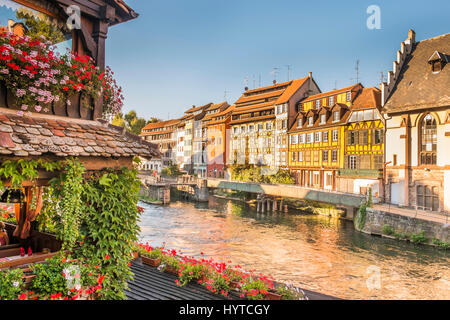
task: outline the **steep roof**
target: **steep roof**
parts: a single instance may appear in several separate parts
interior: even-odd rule
[[[276,105],[288,102],[291,98],[305,83],[310,78],[305,76],[305,78],[293,80],[273,85],[250,90],[247,90],[235,103],[235,108],[233,111],[233,115],[237,115],[254,112],[272,110]],[[243,122],[265,120],[271,118],[275,118],[275,115],[261,115],[261,116],[245,119],[238,119],[232,120],[232,124],[242,123]]]
[[[13,110],[2,108],[0,114],[0,155],[11,155],[20,157],[52,155],[60,157],[78,156],[83,157],[124,157],[141,156],[146,158],[160,155],[157,146],[135,135],[128,133],[124,128],[111,125],[104,121],[95,121],[75,119],[64,117],[35,114],[28,116],[17,116]]]
[[[351,107],[352,110],[361,109],[365,109],[374,108],[381,109],[381,92],[378,88],[374,87],[370,87],[368,88],[363,88],[361,93],[356,97]]]
[[[446,106],[450,106],[450,64],[446,63],[441,71],[437,73],[433,73],[428,62],[432,57],[437,58],[446,55],[450,55],[450,33],[444,35],[421,41],[416,44],[411,53],[406,59],[396,83],[383,109],[387,113],[394,113],[415,110],[421,110]],[[436,51],[440,54],[435,55]]]

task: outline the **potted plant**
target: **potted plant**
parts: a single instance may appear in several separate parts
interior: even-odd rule
[[[269,288],[265,282],[259,279],[254,279],[251,277],[246,280],[246,281],[241,287],[242,293],[241,297],[245,297],[250,300],[264,300],[266,297],[268,293]]]
[[[147,265],[154,267],[158,267],[160,265],[161,261],[162,254],[161,250],[157,249],[153,249],[149,251],[145,250],[141,250],[140,254],[142,259],[142,262]]]
[[[171,274],[178,275],[178,271],[181,265],[180,261],[174,256],[167,255],[163,255],[163,263],[165,267],[164,266],[164,271]]]
[[[189,263],[181,265],[179,272],[179,278],[182,286],[186,285],[187,284],[192,281],[200,280],[201,282],[205,282],[209,273],[209,271],[208,267],[202,264],[196,263],[190,264],[192,263]]]

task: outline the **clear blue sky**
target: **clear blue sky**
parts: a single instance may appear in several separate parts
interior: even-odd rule
[[[107,45],[107,64],[113,68],[119,83],[124,88],[126,99],[124,111],[136,110],[140,116],[147,118],[155,116],[163,119],[180,117],[189,106],[223,101],[225,90],[230,105],[243,93],[245,77],[249,77],[248,86],[253,89],[254,75],[258,87],[260,74],[262,86],[269,85],[273,82],[272,68],[279,67],[278,82],[287,80],[287,65],[291,65],[291,79],[304,77],[311,71],[322,91],[333,90],[337,80],[337,87],[345,87],[355,82],[355,62],[360,59],[360,80],[364,86],[377,86],[380,82],[380,73],[390,71],[401,41],[405,40],[409,29],[413,28],[416,32],[418,41],[450,32],[449,18],[450,0],[347,0],[343,1],[325,0],[304,1],[272,0],[125,0],[141,16],[136,20],[111,28]],[[374,4],[381,8],[381,30],[370,30],[366,27],[367,7]]]

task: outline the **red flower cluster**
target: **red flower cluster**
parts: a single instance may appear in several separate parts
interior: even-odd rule
[[[51,103],[61,101],[65,102],[71,95],[80,92],[95,99],[102,99],[104,114],[114,114],[120,112],[123,105],[123,99],[122,90],[113,78],[113,72],[108,67],[104,72],[95,66],[93,59],[88,56],[80,56],[76,53],[61,55],[54,53],[54,48],[50,43],[28,37],[29,36],[19,37],[9,33],[0,33],[0,78],[13,93],[22,114],[26,111],[40,112],[49,108]],[[89,99],[82,99],[90,106]]]

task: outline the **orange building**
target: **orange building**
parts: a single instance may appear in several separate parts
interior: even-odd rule
[[[224,178],[226,170],[226,163],[229,150],[228,142],[230,137],[230,130],[231,112],[234,110],[235,106],[229,106],[226,102],[209,111],[213,111],[203,119],[206,121],[208,142],[207,147],[207,176],[213,178]]]

